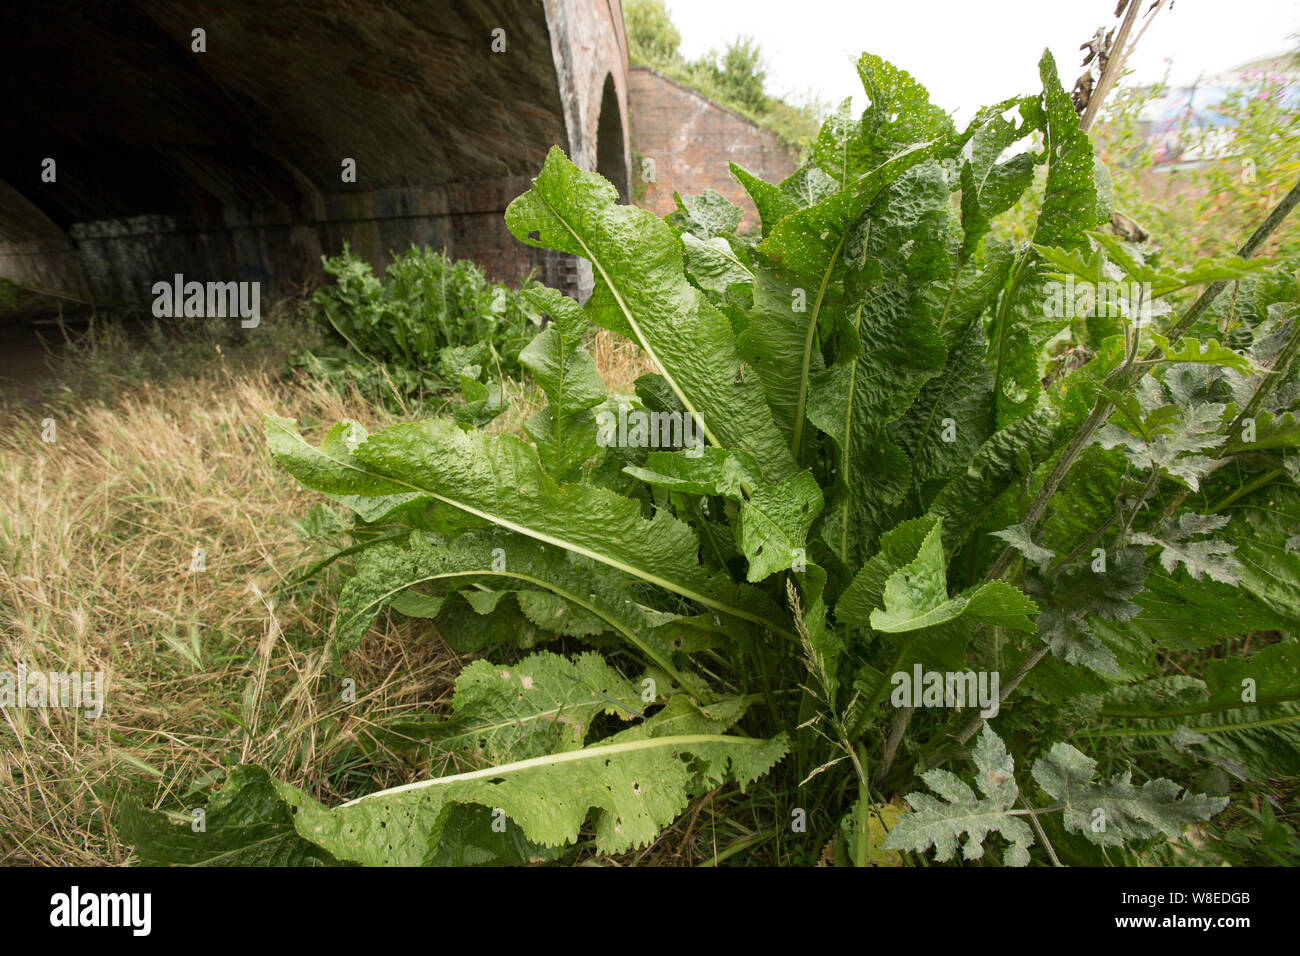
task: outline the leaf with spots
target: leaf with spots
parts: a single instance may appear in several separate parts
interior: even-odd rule
[[[370,865],[420,866],[439,850],[452,808],[463,803],[498,809],[521,829],[527,839],[547,847],[575,843],[584,824],[594,814],[595,845],[600,852],[616,853],[647,845],[686,808],[691,796],[732,781],[743,789],[770,770],[789,747],[784,735],[769,739],[732,736],[722,733],[736,714],[717,720],[679,696],[651,718],[589,746],[430,779],[371,794],[336,807],[327,807],[292,785],[277,783],[280,798],[292,807],[298,834],[340,859]]]

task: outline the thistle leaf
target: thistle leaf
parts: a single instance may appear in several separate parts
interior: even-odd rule
[[[1156,411],[1168,410],[1158,424],[1152,425],[1155,415],[1149,416],[1144,424],[1144,435],[1135,434],[1117,425],[1108,424],[1097,432],[1096,442],[1106,449],[1121,447],[1126,457],[1135,467],[1145,471],[1158,468],[1161,473],[1184,483],[1194,491],[1198,491],[1200,479],[1206,476],[1214,466],[1214,459],[1199,453],[1218,448],[1226,442],[1227,436],[1222,432],[1225,405],[1208,403],[1181,410],[1166,405]]]
[[[1227,806],[1228,798],[1186,794],[1179,796],[1184,788],[1165,778],[1150,779],[1140,789],[1132,784],[1130,771],[1125,771],[1107,779],[1095,781],[1097,762],[1068,744],[1056,743],[1045,757],[1036,759],[1031,771],[1036,782],[1056,801],[1064,805],[1063,825],[1068,832],[1081,833],[1092,842],[1104,846],[1120,846],[1128,839],[1148,839],[1162,833],[1171,837],[1179,835],[1187,823],[1208,819]]]
[[[1225,584],[1237,584],[1240,580],[1240,564],[1231,554],[1237,547],[1227,542],[1204,538],[1192,539],[1221,529],[1229,523],[1229,517],[1224,515],[1210,515],[1182,514],[1174,521],[1167,523],[1158,536],[1138,532],[1131,538],[1134,544],[1161,547],[1160,560],[1165,570],[1172,573],[1180,563],[1194,580],[1200,581],[1204,575]]]
[[[907,794],[906,800],[914,809],[900,818],[883,845],[885,849],[924,852],[933,845],[937,862],[946,862],[954,857],[960,838],[966,836],[962,854],[966,860],[982,859],[984,844],[990,833],[997,832],[1010,843],[1002,858],[1007,865],[1023,866],[1029,863],[1028,849],[1035,840],[1027,822],[1009,813],[1020,794],[1014,776],[1014,762],[1000,738],[985,723],[972,754],[975,765],[975,780],[982,799],[965,782],[949,771],[929,770],[921,778],[942,800],[917,792]]]

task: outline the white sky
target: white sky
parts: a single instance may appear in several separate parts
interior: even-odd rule
[[[935,103],[965,120],[980,106],[1041,89],[1036,66],[1044,46],[1052,50],[1067,91],[1082,71],[1079,45],[1101,26],[1114,26],[1114,0],[665,0],[682,39],[681,53],[692,60],[712,48],[721,49],[739,33],[755,37],[767,58],[769,91],[798,99],[810,92],[833,106],[852,94],[864,105],[854,65],[861,51],[874,52],[908,71],[928,88]],[[1171,64],[1174,84],[1190,83],[1200,74],[1213,75],[1248,60],[1294,48],[1293,35],[1300,31],[1300,0],[1175,0],[1173,7],[1159,12],[1131,62],[1137,82],[1159,80]]]

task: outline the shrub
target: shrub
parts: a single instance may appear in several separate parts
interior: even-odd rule
[[[348,651],[384,609],[430,619],[457,651],[493,650],[459,675],[450,716],[389,728],[427,759],[428,779],[331,807],[251,766],[236,769],[209,808],[206,837],[155,838],[162,818],[135,811],[127,823],[144,859],[196,861],[253,846],[250,819],[282,822],[281,860],[383,864],[548,859],[586,833],[602,853],[644,846],[704,792],[764,780],[763,835],[798,855],[860,864],[954,858],[1003,862],[1175,862],[1170,840],[1224,810],[1229,793],[1300,771],[1297,613],[1300,609],[1294,353],[1300,340],[1295,272],[1235,256],[1168,273],[1097,227],[1110,216],[1101,173],[1049,54],[1040,63],[1044,91],[986,108],[961,132],[907,73],[869,54],[858,65],[870,102],[860,119],[841,111],[820,130],[810,163],[779,185],[732,167],[763,219],[758,237],[738,237],[739,212],[711,196],[685,201],[669,222],[618,202],[615,188],[553,150],[531,188],[507,209],[507,225],[522,241],[592,259],[597,285],[585,307],[549,288],[525,293],[554,320],[519,356],[550,403],[527,423],[530,442],[434,420],[367,431],[343,421],[313,447],[289,418],[268,418],[270,450],[296,478],[356,512],[358,545],[338,606],[337,649]],[[635,339],[660,371],[637,380],[638,404],[612,401],[582,343],[588,321]],[[989,231],[1032,185],[1044,170],[1031,241],[1014,245]],[[1224,344],[1204,307],[1223,284],[1239,285]],[[1209,283],[1206,294],[1175,318],[1157,306],[1180,289]],[[1050,362],[1065,343],[1078,361]],[[1014,151],[1036,133],[1041,149]]]
[[[298,352],[290,363],[316,373],[372,386],[372,393],[419,399],[460,387],[464,378],[488,389],[482,380],[517,373],[519,353],[539,327],[538,315],[515,290],[499,283],[488,283],[480,267],[467,260],[451,260],[442,251],[413,247],[390,262],[382,278],[376,276],[369,263],[353,255],[346,244],[342,256],[322,258],[325,271],[336,278],[335,284],[319,288],[314,295],[315,317],[333,339],[326,349]],[[530,276],[520,286],[525,290],[534,283]]]

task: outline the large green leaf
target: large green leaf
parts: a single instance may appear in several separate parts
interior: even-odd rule
[[[971,155],[961,169],[961,210],[963,231],[962,260],[966,260],[973,256],[995,217],[1012,207],[1032,182],[1035,162],[1032,153],[1022,151],[1003,162],[997,162],[1005,151],[1028,132],[1026,124],[1016,125],[999,114],[995,114],[976,130],[971,138]]]
[[[280,797],[294,809],[294,822],[300,835],[340,858],[370,865],[422,865],[436,852],[452,807],[466,802],[497,809],[521,828],[528,839],[550,847],[574,842],[590,813],[595,810],[596,846],[603,852],[619,852],[647,844],[685,809],[692,794],[733,780],[743,788],[769,770],[784,754],[788,745],[784,737],[769,739],[727,736],[719,731],[726,722],[712,720],[678,697],[662,712],[595,745],[423,781],[372,794],[330,809],[296,788],[278,783]]]
[[[441,753],[463,751],[491,764],[570,751],[582,747],[593,720],[603,713],[628,721],[642,717],[641,690],[607,664],[599,654],[588,653],[569,658],[543,652],[532,654],[513,665],[499,665],[482,659],[467,666],[457,679],[453,700],[453,716],[422,729],[420,736]]]
[[[119,833],[144,865],[227,866],[291,866],[338,865],[338,861],[321,847],[299,835],[294,826],[293,813],[277,794],[276,785],[264,769],[250,765],[231,768],[224,785],[209,799],[202,818],[193,815],[179,824],[162,812],[143,809],[134,800],[127,801],[115,820]]]
[[[673,664],[670,648],[648,636],[653,623],[635,602],[626,577],[613,570],[520,535],[472,533],[449,538],[416,533],[406,545],[380,544],[364,553],[340,594],[337,630],[340,651],[355,646],[372,620],[387,604],[410,613],[398,600],[405,595],[421,594],[428,603],[421,616],[437,616],[447,592],[481,583],[492,587],[521,586],[545,592],[561,602],[550,609],[548,621],[538,614],[529,615],[550,631],[566,632],[558,616],[578,609],[602,624],[686,686],[698,687]],[[519,594],[522,611],[530,611],[529,590]]]
[[[788,193],[779,186],[767,183],[733,162],[730,167],[733,176],[747,192],[758,210],[761,222],[761,235],[766,236],[782,218],[798,209],[798,204]]]
[[[821,491],[811,473],[803,471],[770,485],[763,482],[754,459],[746,453],[707,448],[696,458],[682,453],[650,452],[644,467],[629,466],[625,471],[650,484],[684,493],[723,496],[740,503],[740,510],[736,530],[736,542],[748,561],[748,581],[761,581],[776,572],[806,564],[807,534],[822,507]]]
[[[507,434],[491,439],[479,433],[467,433],[442,420],[393,426],[366,439],[354,452],[355,461],[345,474],[331,471],[324,476],[330,490],[357,493],[366,488],[395,486],[422,493],[498,526],[584,556],[728,614],[733,614],[785,633],[780,612],[758,594],[743,591],[722,576],[708,574],[700,564],[698,539],[689,526],[661,510],[652,520],[643,517],[638,503],[602,488],[581,484],[558,484],[543,471],[535,448]],[[304,441],[290,422],[277,420],[278,433],[296,440],[282,442],[276,450],[277,460],[304,483],[316,488],[318,452]]]
[[[554,146],[530,189],[511,203],[506,212],[507,227],[522,242],[587,258],[592,263],[596,287],[585,309],[595,322],[614,331],[632,334],[712,444],[750,451],[772,481],[785,477],[794,469],[756,384],[738,382],[740,364],[730,323],[684,275],[681,242],[668,225],[646,210],[617,204],[617,190],[599,175],[582,171]]]
[[[741,353],[760,379],[773,414],[794,456],[799,454],[803,441],[810,383],[823,362],[815,341],[826,309],[829,317],[846,314],[849,305],[843,300],[843,277],[848,239],[852,225],[891,182],[936,151],[935,144],[912,147],[857,178],[832,195],[781,220],[758,247],[764,256],[756,270],[751,322],[738,341]]]
[[[541,460],[557,479],[564,479],[598,452],[596,421],[590,410],[606,399],[606,389],[594,361],[581,345],[586,328],[585,316],[577,302],[552,289],[536,289],[527,294],[530,300],[555,318],[554,324],[537,335],[519,355],[520,364],[528,370],[549,400],[549,407],[538,412],[527,422],[526,429],[536,444]]]
[[[849,566],[857,565],[869,546],[889,524],[892,508],[904,496],[911,481],[910,466],[888,427],[906,412],[925,383],[940,371],[947,356],[945,344],[924,311],[914,307],[927,283],[947,272],[948,192],[938,165],[930,164],[912,169],[888,187],[868,212],[863,257],[872,265],[844,285],[855,306],[840,319],[839,361],[811,382],[807,417],[836,445],[836,491],[822,535],[834,553]]]
[[[893,572],[885,582],[882,596],[884,605],[871,613],[870,624],[875,630],[890,633],[917,631],[946,625],[963,616],[979,621],[1025,631],[1033,630],[1032,616],[1037,613],[1037,605],[1013,586],[1003,581],[986,582],[950,598],[947,593],[946,563],[942,542],[942,519],[936,519],[911,562]]]
[[[908,73],[876,55],[864,53],[856,65],[868,101],[860,120],[852,120],[848,99],[823,125],[813,145],[813,155],[818,167],[842,185],[867,171],[874,168],[902,148],[923,142],[946,140],[954,134],[952,122],[944,111],[932,104],[925,88]]]
[[[1056,414],[1048,409],[1041,409],[997,432],[983,444],[966,471],[946,484],[931,504],[930,513],[943,518],[945,526],[945,545],[949,551],[955,550],[992,512],[1003,493],[1032,474],[1037,465],[1048,459],[1064,441]]]
[[[1081,128],[1070,95],[1062,88],[1051,52],[1045,52],[1039,64],[1044,88],[1042,104],[1027,99],[1020,106],[1028,121],[1042,131],[1045,143],[1042,158],[1048,169],[1043,204],[1034,228],[1033,243],[1045,246],[1058,246],[1068,250],[1085,249],[1099,218],[1097,190],[1093,178],[1096,166],[1091,140]],[[1069,315],[1054,315],[1048,308],[1047,265],[1035,250],[1026,249],[1012,275],[989,331],[989,357],[993,370],[999,427],[1031,413],[1037,406],[1042,393],[1040,357],[1043,346],[1069,322]]]

